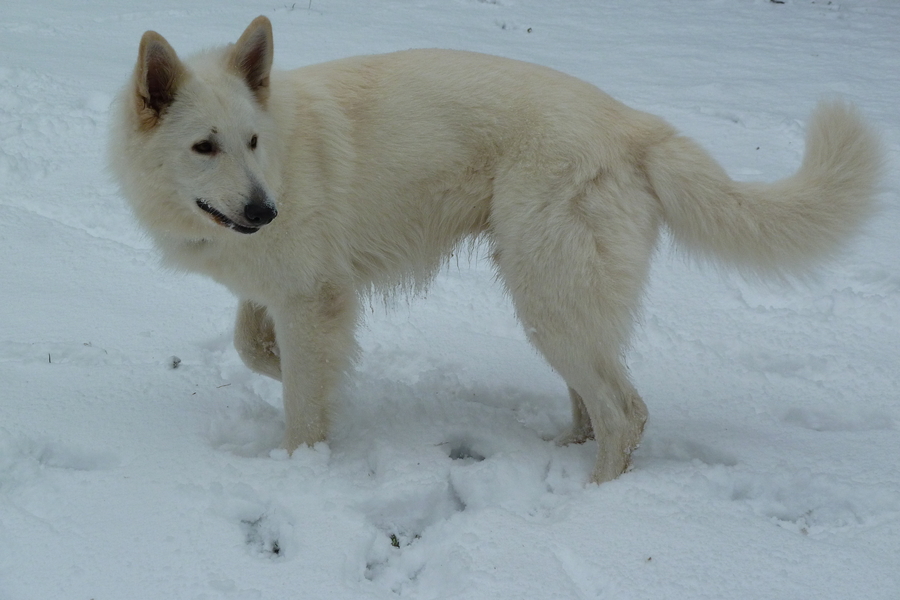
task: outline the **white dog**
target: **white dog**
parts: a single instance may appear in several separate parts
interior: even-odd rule
[[[327,439],[335,385],[354,355],[359,296],[370,291],[424,285],[462,240],[480,235],[490,242],[493,260],[531,341],[569,386],[574,425],[559,441],[580,442],[595,436],[600,447],[592,481],[603,482],[622,474],[640,438],[648,414],[622,363],[661,224],[665,223],[681,245],[759,274],[799,273],[839,247],[870,212],[881,158],[879,144],[853,109],[840,103],[821,104],[810,121],[806,155],[796,175],[770,185],[733,182],[703,150],[659,118],[626,107],[589,84],[547,68],[506,59],[458,51],[420,50],[346,59],[284,72],[272,71],[273,41],[270,21],[259,16],[235,44],[181,60],[162,36],[150,30],[142,36],[134,75],[120,98],[113,125],[110,162],[136,215],[171,265],[209,275],[241,298],[235,334],[236,347],[249,368],[283,381],[287,451]]]

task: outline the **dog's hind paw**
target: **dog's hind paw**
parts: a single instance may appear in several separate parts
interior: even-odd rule
[[[570,427],[559,435],[552,439],[557,446],[565,446],[573,444],[582,444],[595,438],[594,431],[590,428],[586,428]]]

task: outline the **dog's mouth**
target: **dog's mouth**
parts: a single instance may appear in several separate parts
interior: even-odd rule
[[[237,224],[222,213],[201,199],[197,199],[196,203],[199,208],[210,215],[215,222],[223,226],[243,234],[251,234],[259,231],[259,227],[250,227]]]

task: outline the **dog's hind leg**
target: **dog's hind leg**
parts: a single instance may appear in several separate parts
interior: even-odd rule
[[[544,199],[535,199],[534,189],[516,185],[518,194],[495,196],[491,218],[496,264],[530,340],[568,384],[573,408],[573,428],[560,438],[565,442],[585,441],[593,431],[598,445],[598,457],[591,479],[597,483],[613,479],[628,468],[631,451],[639,444],[648,409],[633,387],[621,359],[628,344],[656,239],[658,216],[655,202],[625,172],[617,183],[613,173],[589,181],[576,193],[563,198],[549,190]]]
[[[590,417],[598,444],[598,457],[591,479],[598,483],[615,478],[629,467],[632,451],[639,445],[647,417],[646,406],[630,382],[621,363],[616,361],[592,368],[585,365],[576,370],[581,371],[580,375],[569,375],[566,381],[579,380],[575,385],[582,389],[585,399],[584,406]]]
[[[560,435],[556,437],[554,441],[559,445],[580,444],[596,438],[591,423],[589,414],[582,398],[573,388],[569,387],[568,390],[570,396],[572,411],[572,426]]]
[[[573,424],[568,433],[558,438],[558,442],[584,442],[594,433],[598,446],[598,454],[591,480],[599,483],[616,478],[628,468],[632,451],[639,445],[647,415],[646,406],[632,385],[619,357],[601,348],[584,348],[581,356],[559,352],[553,335],[537,335],[534,343],[570,386],[573,408]]]
[[[282,377],[279,351],[275,334],[274,324],[265,307],[250,301],[243,300],[240,304],[238,310],[234,336],[234,343],[237,350],[244,363],[251,369],[280,381]]]

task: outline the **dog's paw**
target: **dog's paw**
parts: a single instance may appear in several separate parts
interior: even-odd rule
[[[594,439],[595,439],[594,431],[590,428],[581,428],[571,427],[552,439],[552,441],[558,446],[567,446],[573,444],[582,444]]]

